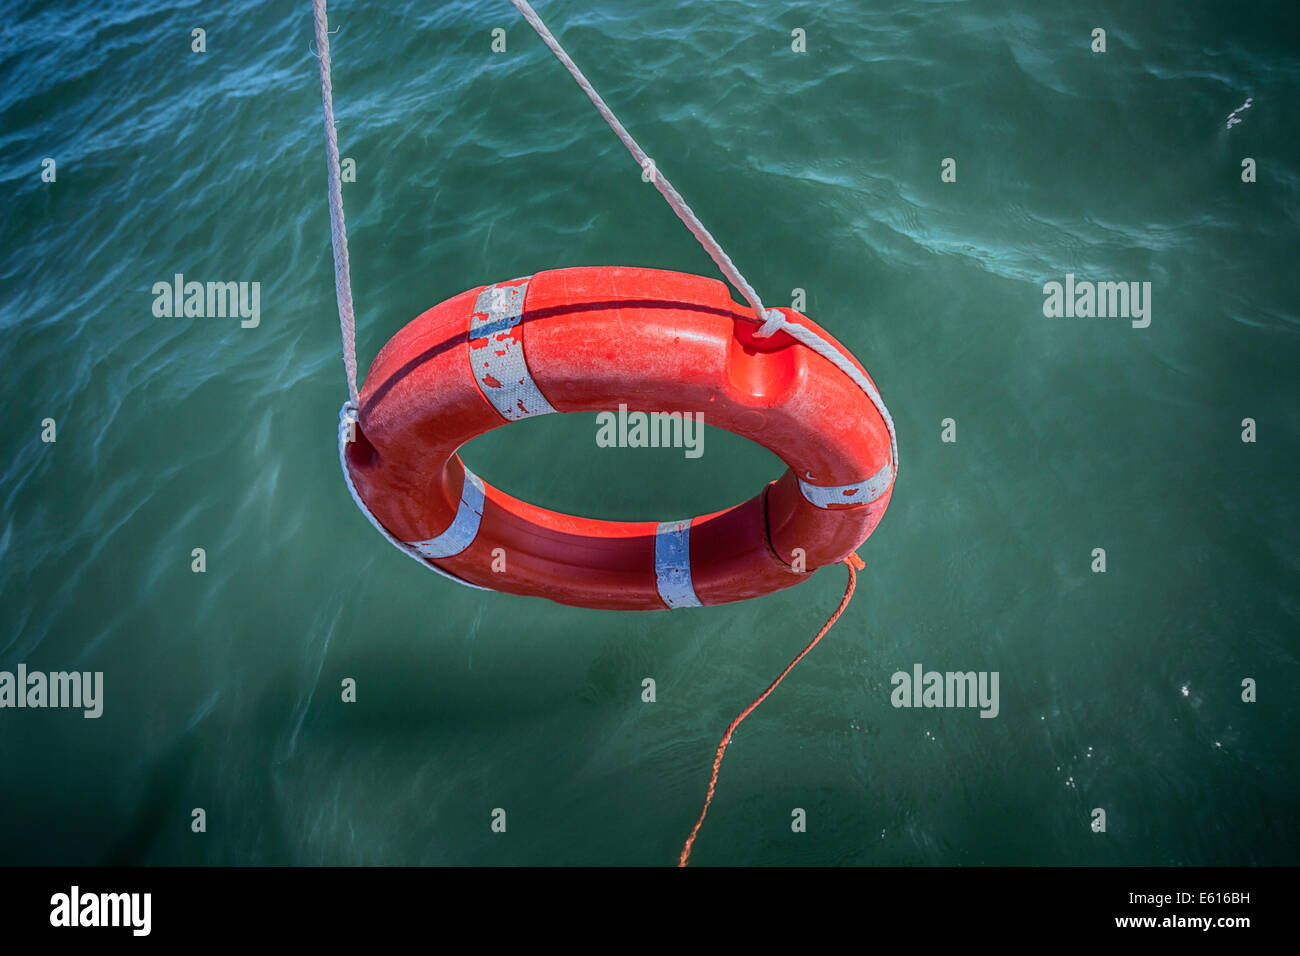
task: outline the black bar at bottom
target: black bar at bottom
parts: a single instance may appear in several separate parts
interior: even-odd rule
[[[440,935],[454,927],[477,927],[497,942],[515,932],[536,937],[587,923],[638,934],[707,921],[723,932],[749,933],[833,923],[858,935],[864,947],[912,926],[927,946],[939,939],[1055,940],[1096,937],[1185,940],[1193,936],[1228,944],[1262,930],[1274,935],[1283,929],[1295,870],[1262,868],[1108,868],[710,869],[673,870],[306,868],[0,868],[0,923],[6,942],[75,936],[79,944],[151,938],[181,943],[241,942],[290,934],[295,943],[336,943],[346,938],[408,934],[453,942],[460,934]]]

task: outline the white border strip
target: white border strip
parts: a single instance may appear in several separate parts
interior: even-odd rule
[[[339,458],[346,484],[354,502],[376,530],[391,544],[404,554],[416,561],[423,567],[466,587],[482,591],[492,591],[492,589],[477,585],[463,579],[431,563],[411,546],[392,535],[374,516],[358,494],[347,466],[345,454],[354,423],[357,417],[357,411],[351,402],[345,402],[341,410],[338,436],[339,450]]]
[[[877,500],[887,491],[894,477],[892,462],[887,463],[873,476],[861,482],[840,486],[831,486],[827,487],[811,485],[800,478],[798,483],[804,498],[816,507],[825,509],[832,505],[865,505]]]
[[[658,593],[668,608],[693,607],[703,606],[693,588],[690,563],[689,533],[691,521],[687,520],[663,522],[658,525],[655,540],[655,561]]]
[[[482,481],[468,469],[464,467],[464,481],[457,513],[451,525],[441,534],[429,539],[409,544],[428,560],[451,557],[461,553],[472,544],[478,532],[484,506],[485,493]]]
[[[483,288],[477,297],[471,319],[469,338],[469,358],[473,374],[482,392],[504,418],[510,421],[556,412],[537,386],[527,365],[522,340],[512,333],[521,320],[528,281],[515,280]]]

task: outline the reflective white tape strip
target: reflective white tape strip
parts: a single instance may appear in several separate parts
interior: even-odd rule
[[[694,590],[691,576],[689,538],[690,520],[662,522],[657,527],[655,543],[655,559],[658,593],[669,608],[702,606]]]
[[[466,467],[464,483],[457,513],[451,525],[441,534],[428,540],[410,543],[420,554],[429,559],[445,558],[459,554],[472,544],[478,532],[484,505],[484,487],[481,480]]]
[[[478,295],[471,318],[469,357],[473,373],[483,393],[507,420],[512,421],[556,411],[542,394],[531,375],[525,359],[520,325],[528,281],[513,280],[519,284],[502,284],[485,288]]]
[[[879,498],[888,489],[893,478],[892,464],[888,462],[873,476],[861,482],[842,486],[823,487],[811,485],[802,479],[798,480],[800,489],[806,499],[816,507],[826,508],[832,505],[852,505],[867,504]]]
[[[464,580],[434,564],[430,563],[410,545],[398,539],[382,525],[359,495],[357,491],[347,464],[346,451],[348,444],[355,439],[356,410],[349,400],[343,406],[340,413],[339,436],[339,458],[346,484],[355,503],[375,529],[391,544],[401,552],[427,569],[465,586],[478,590],[491,590]]]

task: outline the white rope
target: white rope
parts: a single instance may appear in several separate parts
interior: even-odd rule
[[[870,399],[886,425],[890,439],[892,474],[896,479],[898,467],[898,449],[894,423],[880,395],[868,378],[848,359],[832,345],[807,327],[791,322],[778,312],[780,317],[779,328],[829,361],[850,378]]]
[[[772,321],[772,315],[763,305],[757,293],[669,181],[653,166],[651,181],[673,210],[704,248],[723,273],[742,294],[754,310],[756,316]],[[510,0],[573,77],[618,138],[634,157],[643,171],[647,170],[647,162],[654,163],[613,113],[526,0]]]
[[[351,291],[347,241],[342,199],[340,163],[332,100],[331,65],[325,0],[312,0],[320,74],[328,164],[329,199],[337,299],[349,398],[341,408],[338,436],[339,459],[346,484],[354,502],[375,528],[390,544],[422,565],[453,581],[478,590],[490,590],[462,579],[427,560],[410,545],[397,539],[378,520],[358,494],[346,463],[346,448],[355,436],[355,428],[359,407],[355,337],[355,321]]]
[[[898,450],[894,423],[877,390],[852,362],[826,341],[798,323],[792,322],[776,309],[766,310],[755,291],[677,191],[655,166],[652,181],[669,205],[705,249],[726,277],[742,293],[753,309],[760,327],[754,335],[766,338],[780,329],[826,358],[851,379],[870,399],[887,427],[890,438],[892,473],[897,476]],[[644,170],[649,157],[631,136],[526,0],[510,0],[575,80],[616,135]]]
[[[359,407],[355,337],[355,321],[351,291],[347,240],[342,197],[340,163],[332,99],[331,67],[328,29],[325,0],[313,0],[313,8],[319,64],[327,152],[330,219],[336,283],[336,295],[340,322],[344,361],[350,400],[354,408]]]

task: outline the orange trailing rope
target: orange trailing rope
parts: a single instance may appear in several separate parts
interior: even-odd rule
[[[700,815],[685,843],[679,859],[678,867],[685,867],[688,863],[693,844],[703,823],[714,795],[722,759],[736,729],[775,689],[792,670],[820,641],[836,622],[847,607],[854,593],[856,585],[856,572],[866,566],[856,553],[852,552],[841,562],[848,568],[848,579],[844,595],[839,605],[818,633],[769,686],[766,690],[732,721],[723,736],[716,752],[705,802]]]

